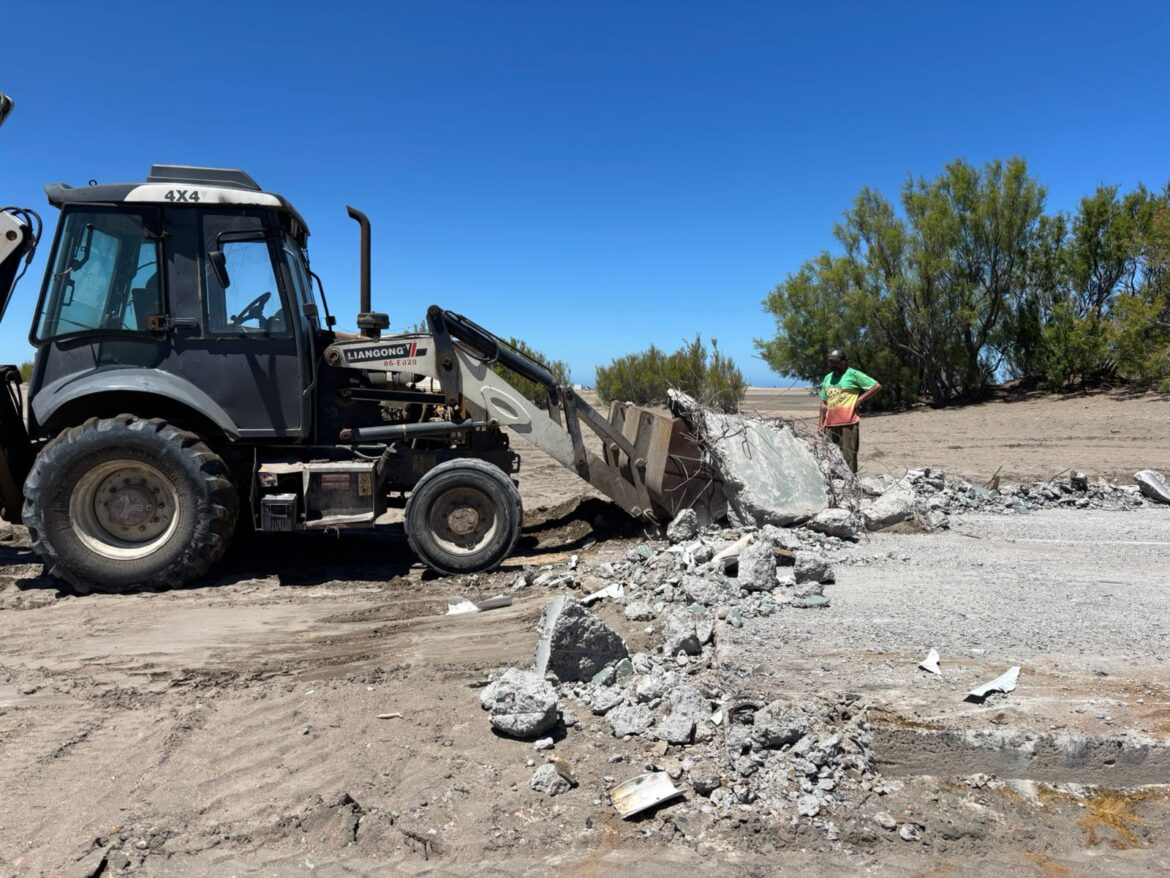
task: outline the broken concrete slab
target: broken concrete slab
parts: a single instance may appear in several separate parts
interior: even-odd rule
[[[677,682],[677,674],[672,673],[665,675],[650,674],[642,677],[635,686],[635,698],[640,703],[648,703],[663,697]]]
[[[808,594],[810,595],[796,596],[790,601],[789,606],[799,609],[818,608],[828,608],[830,605],[830,598],[821,594]]]
[[[771,544],[774,549],[784,549],[790,551],[798,551],[802,546],[801,540],[792,530],[771,525],[766,525],[759,532],[760,538]]]
[[[541,635],[535,650],[534,670],[541,675],[551,671],[563,682],[584,681],[590,680],[608,664],[629,656],[622,638],[600,619],[588,612],[579,602],[563,595],[553,600],[546,608],[540,622]]]
[[[683,591],[693,602],[707,606],[714,606],[722,602],[725,597],[725,592],[719,583],[708,577],[688,574],[684,576],[680,584]]]
[[[896,486],[883,494],[867,506],[863,511],[863,518],[866,528],[871,531],[877,531],[911,519],[915,511],[915,496],[912,490],[901,486]]]
[[[480,695],[481,706],[489,712],[489,720],[493,728],[502,733],[517,738],[533,738],[553,727],[557,718],[557,694],[552,685],[545,680],[542,674],[511,668],[498,680],[488,685]]]
[[[1137,472],[1134,477],[1143,495],[1157,502],[1170,504],[1170,485],[1162,474],[1154,470],[1147,469]]]
[[[672,713],[687,717],[697,723],[701,721],[709,720],[711,715],[711,708],[708,700],[697,687],[687,684],[677,686],[671,690],[669,697]]]
[[[828,493],[825,479],[810,446],[785,425],[739,415],[723,414],[703,407],[686,394],[671,390],[669,396],[672,408],[691,421],[700,442],[710,456],[711,465],[722,482],[728,505],[728,517],[734,523],[790,525],[809,519],[828,506]]]
[[[621,688],[601,688],[589,699],[588,703],[593,714],[598,715],[603,715],[625,701],[625,694]]]

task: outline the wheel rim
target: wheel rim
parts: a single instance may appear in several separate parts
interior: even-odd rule
[[[493,540],[499,528],[499,518],[489,496],[481,491],[468,487],[454,487],[439,495],[431,506],[428,516],[429,529],[435,542],[444,550],[456,555],[467,556],[473,555]]]
[[[70,497],[69,510],[70,523],[76,536],[87,548],[104,557],[117,560],[133,560],[148,556],[166,544],[177,528],[179,517],[178,493],[172,481],[153,466],[138,461],[116,460],[98,465],[85,474],[75,486]]]

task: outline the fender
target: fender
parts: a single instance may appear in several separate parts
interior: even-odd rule
[[[126,392],[147,393],[173,400],[201,414],[210,420],[234,442],[240,438],[239,428],[225,410],[194,384],[179,376],[156,370],[137,368],[112,368],[67,375],[42,388],[34,395],[31,404],[37,423],[45,425],[63,405],[88,395],[112,392]]]

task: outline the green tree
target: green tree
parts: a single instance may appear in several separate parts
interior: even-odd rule
[[[570,371],[567,363],[560,360],[550,360],[525,342],[514,337],[510,337],[507,342],[508,345],[548,369],[558,385],[566,385],[571,383]],[[545,388],[536,382],[524,377],[497,363],[492,367],[493,371],[522,393],[525,397],[543,408],[547,406],[547,393]]]
[[[777,337],[755,342],[765,360],[778,372],[810,378],[823,374],[825,355],[834,347],[846,347],[853,362],[872,371],[890,392],[881,401],[888,405],[907,401],[926,391],[937,406],[957,398],[975,398],[984,392],[1003,362],[993,342],[1002,341],[1016,300],[1026,285],[1029,253],[1043,212],[1045,193],[1019,158],[978,168],[960,160],[948,164],[939,178],[908,180],[901,193],[902,216],[880,193],[864,188],[833,232],[844,254],[823,253],[781,283],[763,303],[777,321]]]

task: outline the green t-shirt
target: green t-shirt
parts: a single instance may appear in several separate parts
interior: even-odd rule
[[[843,426],[859,423],[859,417],[855,409],[858,396],[878,382],[867,375],[853,368],[848,368],[839,376],[831,372],[823,379],[820,394],[821,401],[825,403],[828,409],[824,426]]]

